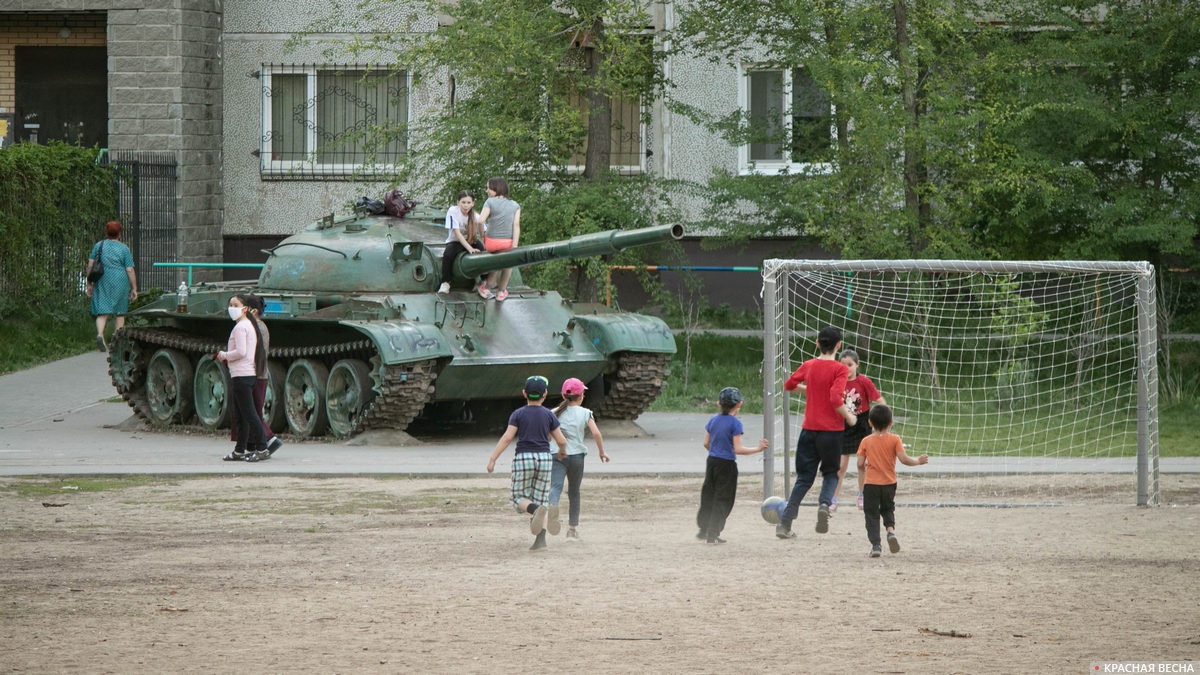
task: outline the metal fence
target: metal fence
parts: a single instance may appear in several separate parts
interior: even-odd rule
[[[118,218],[123,224],[122,240],[131,248],[141,289],[156,288],[172,289],[177,276],[173,270],[153,267],[154,262],[176,262],[178,258],[177,233],[177,163],[174,154],[125,151],[110,151],[106,156],[106,163],[112,167],[118,184],[117,207]]]

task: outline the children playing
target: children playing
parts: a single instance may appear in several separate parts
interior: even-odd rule
[[[696,537],[710,544],[723,544],[727,541],[720,537],[736,498],[738,471],[736,456],[752,454],[764,451],[768,446],[768,440],[762,439],[755,448],[743,448],[741,440],[744,432],[742,423],[736,416],[741,409],[743,397],[738,388],[726,387],[720,391],[718,401],[720,412],[707,422],[704,443],[708,455],[697,520],[699,530]]]
[[[785,381],[784,388],[790,392],[803,386],[806,396],[802,427],[797,444],[795,459],[796,477],[785,512],[776,528],[776,536],[783,539],[796,538],[790,527],[797,515],[800,503],[813,484],[819,467],[822,477],[816,527],[816,533],[828,533],[829,509],[838,481],[844,425],[855,426],[858,418],[845,406],[845,392],[848,368],[834,357],[842,342],[841,332],[832,326],[819,330],[817,341],[819,356],[806,361]]]
[[[542,376],[531,376],[526,381],[522,392],[528,404],[511,413],[506,431],[495,446],[486,468],[488,473],[493,473],[496,461],[513,440],[517,440],[511,475],[511,501],[518,512],[531,514],[530,528],[535,537],[531,550],[545,549],[547,529],[554,535],[559,532],[558,505],[548,505],[553,461],[549,443],[550,437],[558,444],[560,458],[566,457],[566,439],[561,431],[558,418],[542,405],[548,389],[548,381]]]
[[[591,410],[582,406],[584,392],[587,388],[582,381],[576,378],[569,378],[562,385],[563,402],[553,410],[560,422],[562,431],[567,441],[567,455],[554,458],[549,502],[557,508],[565,482],[570,503],[569,510],[568,529],[565,536],[568,541],[579,541],[578,529],[580,511],[580,487],[582,480],[587,449],[584,443],[584,433],[589,429],[596,444],[601,462],[608,462],[609,458],[604,449],[603,438],[594,420]]]
[[[874,432],[862,441],[857,452],[858,473],[864,480],[864,504],[865,522],[868,538],[872,546],[869,556],[875,558],[881,555],[881,543],[879,523],[881,517],[886,530],[890,553],[900,552],[900,545],[895,533],[895,499],[897,484],[895,462],[899,461],[908,466],[924,465],[929,461],[925,453],[914,459],[907,455],[899,436],[890,432],[893,421],[892,411],[888,406],[881,404],[870,409],[869,420]]]

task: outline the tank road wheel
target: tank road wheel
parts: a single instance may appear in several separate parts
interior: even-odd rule
[[[162,425],[188,422],[193,412],[192,397],[192,385],[193,369],[189,358],[185,353],[175,349],[163,348],[155,352],[149,361],[146,377],[146,385],[149,413],[152,422]]]
[[[286,378],[286,368],[277,361],[269,360],[267,366],[268,374],[263,413],[264,419],[273,432],[282,433],[287,427],[287,421],[284,402],[284,385]]]
[[[230,377],[227,366],[214,358],[210,353],[200,358],[196,368],[194,396],[197,418],[203,427],[212,430],[230,426]]]
[[[122,394],[130,394],[141,389],[145,378],[147,362],[142,345],[135,340],[130,338],[128,330],[124,328],[114,334],[110,344],[108,359],[110,364],[109,371],[112,382],[117,391]]]
[[[284,387],[284,395],[286,418],[293,433],[303,437],[318,436],[324,433],[327,427],[326,386],[328,379],[328,369],[321,362],[301,358],[292,363],[287,372]]]
[[[330,369],[327,390],[327,407],[329,427],[333,434],[341,439],[353,434],[375,393],[372,389],[371,370],[367,364],[357,359],[344,359],[339,361]]]

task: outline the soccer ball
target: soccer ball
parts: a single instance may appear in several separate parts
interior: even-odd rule
[[[761,512],[762,516],[766,522],[774,525],[779,523],[787,506],[787,501],[781,497],[776,496],[772,496],[763,501],[761,508]]]

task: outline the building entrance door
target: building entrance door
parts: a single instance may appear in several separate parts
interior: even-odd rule
[[[107,68],[105,47],[46,47],[16,46],[15,51],[15,139],[43,143],[52,140],[89,147],[95,145],[107,147]]]

